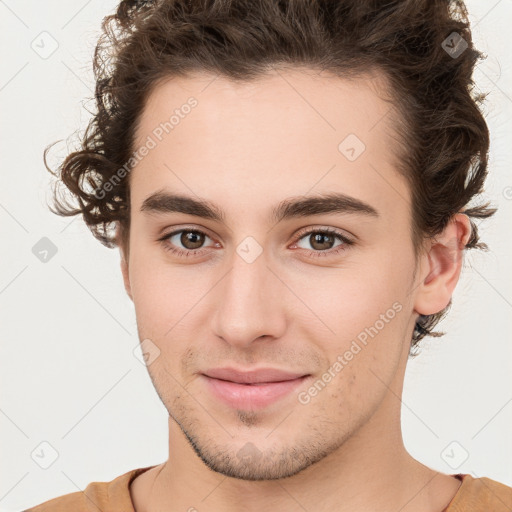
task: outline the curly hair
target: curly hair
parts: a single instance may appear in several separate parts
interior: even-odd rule
[[[473,69],[483,54],[474,48],[466,8],[462,0],[248,0],[122,0],[113,14],[103,18],[102,31],[94,52],[95,99],[97,108],[80,140],[81,148],[67,155],[54,173],[47,165],[46,154],[53,144],[45,148],[44,160],[47,170],[59,178],[54,185],[54,213],[64,216],[81,215],[94,236],[107,247],[129,247],[130,207],[129,181],[135,134],[146,100],[159,82],[173,76],[186,76],[195,71],[219,74],[237,81],[249,81],[265,74],[272,66],[279,65],[330,71],[341,77],[360,76],[376,70],[386,78],[396,118],[397,146],[400,156],[397,170],[409,181],[412,201],[411,237],[417,257],[424,242],[442,232],[455,213],[462,212],[470,218],[472,232],[465,249],[489,249],[480,241],[475,220],[489,217],[497,211],[487,203],[468,207],[471,200],[482,192],[487,173],[489,130],[479,107],[487,95],[476,91],[472,78]],[[441,336],[446,333],[432,331],[451,306],[451,299],[448,306],[436,314],[418,316],[412,337],[410,355],[423,336]],[[76,203],[71,203],[59,191],[59,184],[64,184]]]

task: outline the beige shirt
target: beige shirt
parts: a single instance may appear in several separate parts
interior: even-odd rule
[[[128,471],[109,482],[91,482],[84,491],[75,492],[52,499],[24,511],[25,512],[99,512],[135,512],[131,498],[129,486],[138,475],[154,467],[151,466]],[[512,512],[512,488],[486,477],[475,478],[468,474],[453,475],[463,481],[458,491],[448,506],[443,512]]]

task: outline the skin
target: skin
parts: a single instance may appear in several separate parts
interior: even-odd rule
[[[134,303],[140,340],[150,339],[161,352],[148,367],[150,377],[169,414],[169,459],[133,480],[130,491],[137,512],[204,510],[215,512],[277,510],[284,511],[443,511],[458,490],[461,481],[425,466],[408,454],[403,444],[400,421],[401,396],[411,337],[418,314],[435,314],[448,304],[460,274],[463,248],[471,233],[468,217],[458,213],[416,262],[412,244],[410,190],[396,169],[390,104],[382,98],[383,78],[375,75],[350,81],[302,69],[273,70],[256,82],[237,84],[226,78],[200,74],[165,81],[152,91],[142,115],[135,147],[139,147],[170,112],[194,96],[199,104],[136,165],[130,174],[131,219],[129,251],[121,248],[121,266],[126,290]],[[299,402],[295,392],[261,410],[237,409],[217,401],[198,376],[201,370],[229,365],[241,369],[271,367],[311,374],[317,381],[363,330],[373,324],[397,302],[402,308],[307,405]],[[269,211],[285,198],[332,192],[343,192],[372,205],[379,213],[378,219],[358,214],[330,213],[271,223]],[[151,214],[139,210],[145,198],[161,189],[211,201],[225,212],[225,223],[181,213]],[[357,241],[338,254],[322,255],[309,234],[296,239],[299,230],[310,227],[335,229]],[[184,244],[179,235],[172,238],[175,247],[185,250],[200,246],[201,255],[184,257],[164,250],[172,241],[158,241],[163,235],[179,229],[194,228],[206,232],[202,245]],[[352,132],[366,144],[366,150],[353,162],[338,151],[338,144]],[[236,253],[237,245],[251,235],[264,251],[250,264]],[[262,455],[243,460],[236,453],[245,446]],[[334,238],[326,248],[333,253],[341,242]]]

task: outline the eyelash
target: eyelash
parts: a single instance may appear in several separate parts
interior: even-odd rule
[[[338,231],[331,228],[315,229],[306,229],[298,233],[295,238],[294,244],[298,243],[304,237],[311,234],[326,234],[334,236],[343,243],[337,247],[328,250],[308,251],[314,255],[313,257],[335,256],[344,251],[350,246],[354,244],[354,242],[343,235]],[[185,250],[173,247],[169,244],[168,239],[179,233],[188,232],[203,235],[210,238],[207,234],[200,230],[194,229],[180,229],[165,235],[157,240],[163,244],[165,250],[177,255],[180,257],[186,257],[199,255],[206,248],[202,248],[193,250]]]

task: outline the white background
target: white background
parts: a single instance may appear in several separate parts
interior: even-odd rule
[[[43,166],[42,153],[46,145],[85,128],[89,115],[84,107],[94,109],[91,58],[102,18],[115,9],[115,0],[31,1],[0,0],[0,36],[3,48],[0,75],[1,131],[0,200],[1,254],[0,277],[1,394],[0,411],[1,442],[0,507],[1,511],[17,511],[60,495],[84,489],[91,481],[108,481],[131,469],[160,463],[167,459],[167,415],[143,366],[132,352],[138,343],[133,305],[123,289],[118,250],[108,250],[93,238],[80,217],[64,218],[52,214],[45,205],[50,196],[50,176]],[[449,317],[438,326],[449,333],[441,338],[424,340],[422,353],[408,365],[403,398],[403,436],[409,452],[422,462],[444,473],[470,473],[474,476],[486,476],[512,486],[512,374],[511,197],[512,176],[511,171],[512,97],[510,52],[511,0],[468,0],[476,47],[489,55],[474,74],[479,89],[490,92],[485,108],[492,138],[490,172],[485,196],[500,208],[495,217],[481,224],[480,233],[490,247],[489,253],[468,254]],[[50,443],[60,455],[48,469],[43,469],[30,457],[43,441]],[[43,60],[30,45],[45,30],[59,43],[56,52]],[[48,237],[59,250],[49,262],[41,263],[31,249],[42,237]],[[448,466],[442,456],[447,446],[453,460],[469,457],[457,468]],[[52,149],[50,165],[66,154],[65,141]]]

